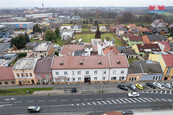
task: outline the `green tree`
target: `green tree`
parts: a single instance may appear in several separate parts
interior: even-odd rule
[[[97,26],[97,30],[95,36],[95,38],[101,38],[101,34],[99,28],[99,26]]]
[[[59,33],[60,35],[59,28],[56,28],[55,31],[56,37],[59,38],[60,37]]]
[[[55,32],[54,32],[50,30],[46,30],[45,35],[45,40],[50,41],[55,41],[56,40],[56,36]]]
[[[41,33],[41,30],[38,24],[35,24],[33,27],[33,31],[34,33],[37,32]]]
[[[12,38],[11,41],[11,46],[13,46],[13,45],[17,47],[17,49],[19,49],[24,48],[27,42],[26,41],[27,37],[26,39],[26,36],[21,34],[22,35],[17,36],[16,38]]]
[[[94,26],[98,26],[98,23],[96,19],[94,22]]]

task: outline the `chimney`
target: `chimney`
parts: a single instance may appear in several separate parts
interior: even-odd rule
[[[99,59],[98,64],[102,64],[101,59],[100,61]]]

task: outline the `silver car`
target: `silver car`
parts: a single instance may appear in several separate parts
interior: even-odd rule
[[[162,87],[163,86],[166,88],[171,89],[172,87],[170,83],[162,83]]]

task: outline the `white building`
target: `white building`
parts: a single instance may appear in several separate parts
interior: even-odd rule
[[[53,59],[52,66],[51,65],[52,70],[53,80],[54,83],[73,82],[79,82],[83,83],[90,82],[92,83],[97,82],[110,82],[125,81],[127,77],[128,69],[129,66],[128,63],[126,56],[121,54],[116,54],[113,52],[112,51],[109,55],[103,56],[59,56],[58,58],[56,55]]]
[[[73,38],[73,32],[63,32],[61,35],[61,40],[69,40],[67,39]]]

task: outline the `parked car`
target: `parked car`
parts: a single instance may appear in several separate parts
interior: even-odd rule
[[[132,89],[133,91],[137,91],[137,90],[136,86],[132,84],[128,84],[128,87]]]
[[[31,112],[29,113],[34,112],[40,112],[41,109],[40,106],[29,106],[28,108],[28,112]]]
[[[156,89],[156,86],[152,83],[148,83],[150,82],[146,83],[146,87],[147,86],[151,88]]]
[[[133,111],[129,110],[123,110],[122,113],[123,115],[132,114],[133,114]]]
[[[135,84],[135,86],[139,89],[143,89],[143,85],[139,84]]]
[[[118,85],[117,88],[127,91],[128,91],[128,87],[124,85]]]
[[[155,82],[153,83],[157,88],[161,89],[165,89],[164,88],[160,83]]]
[[[141,95],[137,92],[131,92],[133,93],[128,93],[128,97],[139,97]]]
[[[172,87],[170,83],[162,83],[162,86],[166,88],[171,89]]]
[[[77,93],[77,89],[76,88],[72,88],[71,91],[71,93]]]

